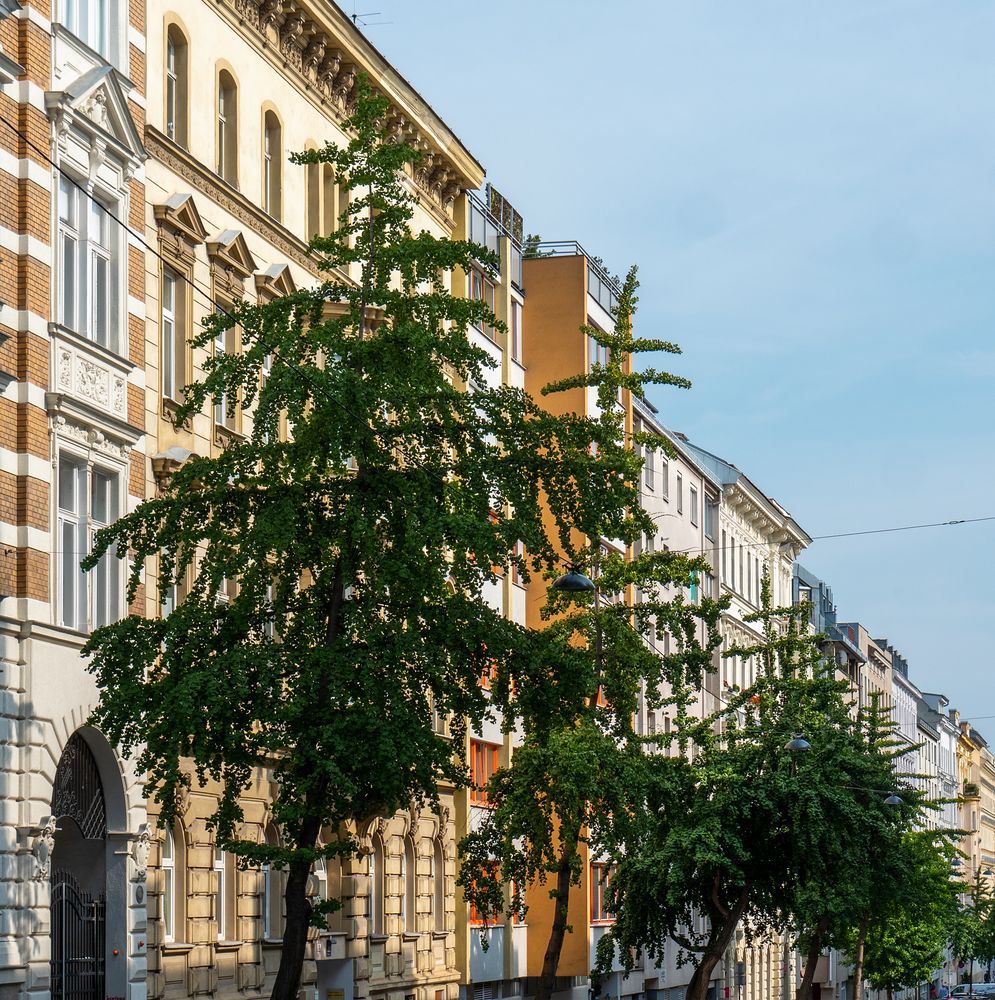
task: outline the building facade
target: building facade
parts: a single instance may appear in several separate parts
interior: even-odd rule
[[[143,0],[98,4],[32,2],[4,5],[0,33],[0,154],[2,263],[0,270],[0,645],[0,996],[41,998],[87,986],[99,977],[101,994],[145,1000],[147,901],[144,883],[150,838],[140,780],[97,731],[86,724],[98,694],[80,654],[89,630],[124,614],[144,611],[144,593],[126,608],[122,564],[111,558],[87,574],[78,567],[96,532],[147,496],[144,396],[145,249],[129,228],[140,227],[145,203],[144,152],[146,25]],[[68,931],[82,928],[93,940],[82,943]]]

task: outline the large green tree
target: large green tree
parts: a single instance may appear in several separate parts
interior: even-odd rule
[[[632,725],[643,696],[650,711],[668,705],[686,708],[684,692],[698,689],[718,641],[718,603],[708,599],[693,604],[687,596],[692,574],[708,568],[703,560],[676,553],[644,551],[632,560],[601,545],[606,536],[628,544],[657,529],[639,502],[640,448],[670,448],[664,437],[644,432],[633,441],[625,435],[625,390],[641,395],[646,382],[685,385],[683,379],[653,370],[630,371],[631,359],[648,350],[677,350],[673,345],[634,337],[632,325],[636,279],[632,270],[623,284],[613,332],[587,327],[582,331],[605,348],[606,359],[586,372],[546,387],[548,394],[580,386],[598,390],[599,456],[624,470],[631,517],[618,535],[597,508],[577,512],[575,525],[581,534],[564,548],[567,561],[585,566],[596,580],[596,592],[580,599],[551,591],[546,626],[529,630],[500,673],[494,692],[506,728],[522,734],[509,767],[499,770],[488,784],[488,812],[459,846],[462,858],[459,882],[479,913],[493,918],[505,910],[522,913],[527,891],[542,892],[547,883],[554,906],[535,1000],[548,1000],[555,984],[561,952],[570,924],[570,888],[581,881],[585,860],[619,841],[632,812],[632,790],[643,782],[644,739]],[[675,638],[673,653],[661,654],[665,631]],[[624,599],[637,586],[642,599],[633,606]]]
[[[184,600],[160,618],[129,617],[94,633],[86,649],[102,695],[93,721],[144,771],[163,823],[173,820],[178,793],[195,777],[218,782],[223,792],[213,822],[218,845],[252,866],[265,863],[286,871],[285,928],[273,1000],[293,1000],[297,994],[309,923],[323,919],[307,900],[307,878],[316,859],[355,852],[360,845],[346,831],[419,798],[435,798],[438,780],[466,781],[465,765],[433,728],[433,711],[453,717],[457,741],[465,720],[479,721],[487,705],[477,684],[485,661],[504,662],[520,643],[521,633],[483,598],[483,587],[502,568],[550,571],[574,536],[574,511],[586,511],[612,537],[630,530],[631,468],[615,451],[596,449],[607,431],[594,420],[552,417],[521,391],[487,385],[488,355],[471,344],[470,327],[496,322],[484,303],[450,295],[448,277],[497,260],[482,247],[411,231],[412,205],[401,176],[417,155],[385,131],[387,103],[361,81],[356,109],[345,124],[350,142],[295,156],[296,162],[329,164],[350,196],[336,232],[310,242],[325,279],[319,285],[260,305],[241,302],[209,319],[194,346],[208,347],[220,332],[239,326],[242,350],[212,355],[203,380],[187,387],[180,423],[209,406],[239,407],[252,418],[251,433],[233,439],[217,457],[192,456],[158,495],[99,534],[91,565],[107,550],[133,555],[129,594],[134,596],[146,567],[157,566],[160,591],[185,583]],[[243,836],[240,794],[263,765],[275,778],[274,820],[283,834],[280,847]],[[546,496],[554,519],[548,533],[539,497]],[[515,553],[524,541],[529,563]]]

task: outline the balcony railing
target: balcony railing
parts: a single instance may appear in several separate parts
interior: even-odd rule
[[[592,256],[576,241],[546,241],[529,248],[533,255],[538,257],[557,256],[581,256],[586,258],[588,266],[588,293],[610,316],[615,316],[621,291],[618,281],[599,263],[599,259]]]
[[[469,213],[468,218],[468,240],[486,247],[500,257],[500,239],[505,238],[509,241],[510,253],[510,278],[517,288],[522,289],[522,247],[507,228],[491,214],[484,202],[472,192],[468,192]]]

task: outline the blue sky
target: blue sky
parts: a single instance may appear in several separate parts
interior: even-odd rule
[[[691,391],[665,390],[653,397],[665,422],[736,464],[814,535],[995,514],[995,59],[995,5],[974,0],[842,0],[820,3],[509,0],[475,7],[451,0],[379,0],[368,35],[487,167],[489,178],[525,215],[526,229],[549,239],[576,239],[620,274],[633,262],[641,268],[639,331],[677,341],[685,351],[668,365],[695,382]],[[832,584],[842,618],[859,621],[903,651],[920,688],[945,691],[967,717],[995,716],[991,633],[995,610],[991,581],[995,534],[995,522],[818,542],[801,561]],[[978,728],[995,735],[995,717]]]

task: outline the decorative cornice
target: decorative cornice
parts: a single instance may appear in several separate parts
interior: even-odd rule
[[[485,171],[413,89],[356,30],[347,17],[334,3],[310,8],[296,0],[219,0],[217,8],[249,41],[259,47],[282,74],[296,78],[301,91],[325,113],[340,123],[351,112],[355,98],[355,84],[358,72],[367,71],[379,93],[392,103],[386,123],[391,133],[425,154],[416,178],[424,191],[446,209],[462,189],[480,187]]]

